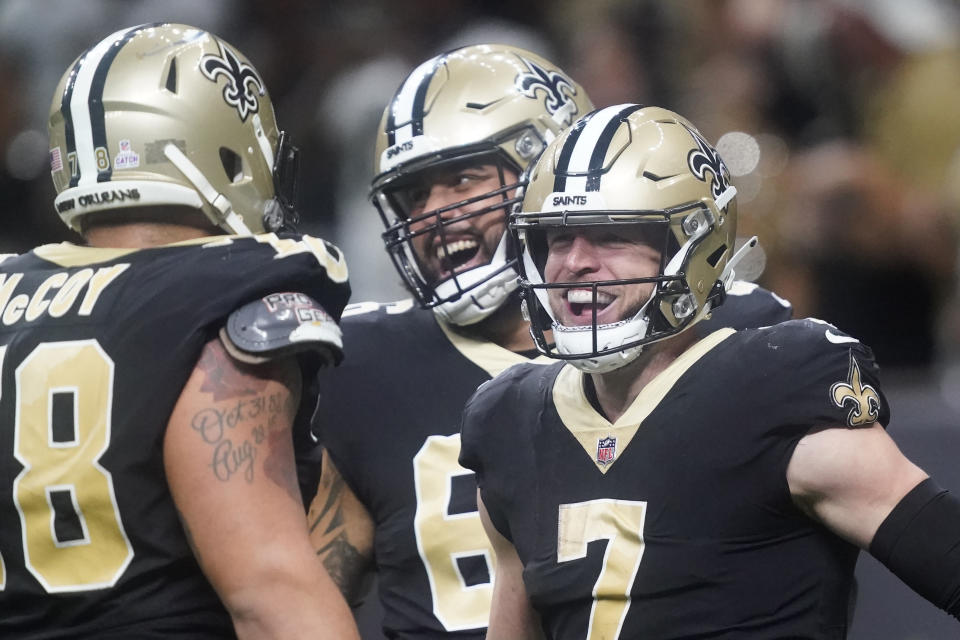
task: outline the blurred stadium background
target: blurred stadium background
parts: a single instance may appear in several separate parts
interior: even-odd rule
[[[53,210],[45,127],[52,91],[66,66],[87,46],[120,28],[151,21],[184,22],[216,32],[250,57],[268,84],[281,124],[303,150],[300,196],[303,230],[335,241],[348,255],[356,301],[405,297],[379,242],[380,223],[367,198],[376,125],[384,105],[404,75],[425,58],[456,46],[480,42],[504,42],[528,48],[556,61],[582,84],[599,107],[626,101],[661,105],[688,115],[720,149],[733,173],[740,195],[741,235],[759,234],[766,264],[758,281],[792,301],[797,315],[826,319],[875,347],[894,412],[889,430],[907,454],[948,487],[960,491],[960,298],[956,281],[960,199],[960,8],[951,0],[506,0],[495,1],[429,0],[204,0],[0,0],[0,252],[22,252],[38,244],[73,239]],[[859,593],[850,639],[937,640],[957,637],[956,623],[911,592],[866,555],[858,565]],[[364,629],[375,630],[376,606],[362,612]]]

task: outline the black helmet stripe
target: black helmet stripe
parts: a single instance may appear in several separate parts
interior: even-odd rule
[[[385,125],[389,146],[406,141],[415,136],[423,134],[424,107],[428,88],[436,71],[446,58],[446,54],[431,59],[418,66],[407,78],[394,95]]]
[[[597,141],[590,158],[588,170],[589,175],[585,191],[598,191],[600,187],[600,181],[604,160],[614,135],[620,126],[630,114],[642,108],[642,105],[632,105],[623,109],[606,124]]]
[[[72,115],[70,106],[79,69],[85,60],[86,52],[78,58],[72,69],[61,100],[61,113],[64,119],[66,152],[68,161],[71,157],[75,157],[76,147]],[[79,177],[78,167],[76,171],[73,163],[67,162],[71,172],[70,186],[74,188]]]
[[[581,120],[565,142],[560,157],[556,171],[554,192],[571,191],[599,191],[604,161],[615,133],[629,115],[644,106],[636,104],[621,104],[598,110]]]
[[[588,123],[599,112],[595,111],[587,115],[578,121],[573,125],[560,153],[557,162],[557,166],[555,170],[554,188],[554,192],[561,192],[565,191],[566,181],[570,160],[580,136]]]
[[[133,28],[112,44],[109,48],[95,71],[88,100],[91,117],[91,121],[94,149],[101,148],[108,149],[108,142],[106,138],[103,98],[104,85],[107,74],[121,48],[132,39],[134,35],[143,29],[158,26],[163,23],[154,23]],[[98,168],[98,182],[109,181],[112,177],[112,164],[108,161],[105,169]]]
[[[140,31],[165,24],[151,23],[116,32],[101,41],[85,53],[75,68],[63,98],[67,108],[63,112],[68,130],[72,132],[72,142],[68,139],[68,153],[75,153],[77,171],[71,177],[70,186],[107,181],[112,177],[104,115],[103,94],[106,77],[120,49]],[[98,162],[97,149],[103,149]]]

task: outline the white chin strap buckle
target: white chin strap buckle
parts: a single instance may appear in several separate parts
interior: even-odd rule
[[[758,240],[757,236],[753,236],[746,241],[741,247],[728,261],[721,275],[721,279],[724,285],[725,289],[729,290],[736,276],[735,269],[736,265],[740,262],[752,251],[758,246]]]

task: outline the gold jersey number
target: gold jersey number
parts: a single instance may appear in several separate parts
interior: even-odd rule
[[[458,566],[458,558],[484,557],[490,577],[494,571],[494,553],[483,529],[478,511],[450,515],[448,507],[451,497],[453,477],[472,473],[457,463],[460,450],[460,433],[448,436],[429,436],[413,460],[417,507],[414,523],[417,546],[429,580],[435,616],[448,631],[483,628],[488,625],[492,595],[492,582],[467,585]]]
[[[586,558],[588,543],[597,540],[608,540],[600,573],[592,591],[593,602],[586,636],[586,640],[615,640],[619,638],[630,603],[630,593],[639,568],[645,546],[643,533],[647,502],[604,499],[559,505],[558,555],[556,560],[560,563]]]
[[[116,583],[132,559],[133,551],[122,525],[110,472],[102,467],[99,460],[110,445],[114,363],[95,340],[41,343],[15,369],[16,416],[14,428],[14,455],[23,468],[14,481],[13,497],[22,528],[23,554],[26,569],[51,593],[89,590],[109,587]],[[69,407],[74,422],[56,431],[53,420],[55,396]],[[6,585],[5,565],[0,557],[0,590]],[[3,366],[6,347],[0,349],[0,371]],[[63,522],[70,523],[68,536],[63,533]]]

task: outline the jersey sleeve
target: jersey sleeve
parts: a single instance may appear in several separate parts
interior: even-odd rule
[[[812,428],[842,426],[853,428],[865,427],[877,422],[884,426],[889,422],[890,410],[880,383],[880,370],[870,347],[827,323],[812,319],[784,323],[757,333],[748,352],[756,358],[754,364],[746,363],[751,370],[752,382],[750,387],[761,401],[777,414],[770,423],[785,428],[792,424],[808,431]]]
[[[277,294],[292,293],[304,294],[320,305],[329,316],[338,322],[350,296],[350,288],[346,263],[342,253],[339,249],[327,241],[307,235],[291,234],[263,234],[248,240],[251,245],[250,254],[256,256],[246,268],[249,292],[240,303]]]
[[[317,303],[333,320],[338,321],[350,295],[346,266],[343,257],[335,247],[317,238],[292,234],[281,237],[274,234],[263,234],[255,236],[211,238],[198,246],[156,248],[154,260],[163,262],[162,277],[140,283],[140,292],[132,300],[135,304],[155,311],[157,298],[171,301],[160,311],[164,317],[189,317],[204,328],[211,337],[224,327],[230,314],[251,302],[280,294],[304,294]]]
[[[487,422],[488,406],[494,402],[490,382],[481,385],[478,389],[467,401],[460,419],[461,447],[459,462],[462,466],[476,472],[478,485],[482,487],[483,471],[482,449],[480,445],[484,439],[483,432]]]
[[[492,523],[500,534],[512,541],[511,533],[504,507],[511,497],[509,465],[528,455],[531,450],[527,445],[527,433],[536,429],[534,414],[542,395],[537,391],[538,385],[529,383],[546,367],[522,364],[512,367],[493,379],[481,385],[466,403],[460,419],[461,446],[459,464],[475,473],[480,494]]]

